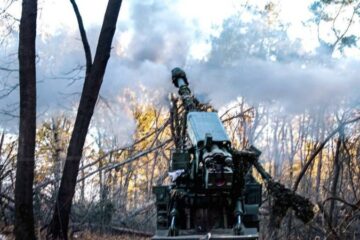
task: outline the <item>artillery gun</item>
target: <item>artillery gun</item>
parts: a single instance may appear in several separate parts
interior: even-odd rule
[[[172,151],[169,173],[172,179],[171,185],[154,186],[153,191],[156,196],[156,205],[157,215],[156,219],[157,229],[153,240],[194,239],[259,239],[259,209],[262,203],[262,185],[252,176],[252,168],[256,169],[262,178],[269,193],[275,200],[273,210],[278,215],[277,222],[281,221],[287,210],[291,208],[295,211],[295,215],[305,222],[311,220],[314,214],[312,202],[298,195],[272,179],[258,161],[261,152],[253,146],[243,150],[237,150],[233,148],[223,125],[216,113],[204,111],[200,108],[197,100],[192,96],[185,72],[179,68],[174,68],[172,72],[172,80],[180,95],[184,109],[182,120],[184,130],[180,140],[183,144]]]

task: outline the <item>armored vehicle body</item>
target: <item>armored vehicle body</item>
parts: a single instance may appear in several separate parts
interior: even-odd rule
[[[154,186],[153,191],[156,197],[156,203],[157,215],[156,219],[157,229],[153,240],[168,239],[258,239],[259,233],[259,208],[262,202],[262,185],[252,176],[252,168],[256,169],[267,184],[275,189],[274,185],[278,186],[265,171],[258,161],[261,152],[253,146],[243,150],[234,149],[222,123],[215,112],[204,111],[192,95],[188,86],[188,82],[185,72],[176,67],[172,72],[172,81],[179,91],[184,111],[181,118],[181,122],[184,130],[180,140],[183,144],[172,151],[169,173],[172,181],[171,185]],[[311,208],[311,204],[305,199],[305,203]],[[283,195],[278,194],[278,199]]]

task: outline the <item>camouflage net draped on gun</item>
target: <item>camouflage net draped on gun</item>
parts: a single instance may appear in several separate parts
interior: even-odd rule
[[[299,195],[293,191],[287,188],[280,183],[276,182],[270,179],[266,184],[269,194],[273,197],[274,201],[272,207],[272,212],[273,222],[276,227],[280,227],[281,222],[287,212],[290,208],[294,210],[295,216],[305,223],[308,223],[314,216],[314,209],[313,211],[314,205],[310,201],[310,200]]]
[[[280,227],[281,222],[284,217],[289,209],[293,209],[295,213],[295,216],[305,223],[309,222],[314,216],[314,204],[308,199],[287,188],[282,184],[273,180],[272,178],[265,170],[259,162],[259,158],[262,152],[255,147],[251,145],[248,149],[241,151],[237,151],[234,153],[236,157],[234,158],[240,158],[244,166],[243,171],[248,172],[251,166],[254,166],[257,171],[260,175],[264,182],[269,194],[273,199],[273,203],[271,207],[272,215],[272,222],[276,227]]]

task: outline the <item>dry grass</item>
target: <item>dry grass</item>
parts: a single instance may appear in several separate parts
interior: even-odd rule
[[[108,234],[98,234],[87,231],[85,232],[81,232],[74,234],[73,239],[90,240],[150,240],[150,238],[148,237],[143,237],[136,235],[132,235],[126,234],[122,235]]]
[[[152,238],[148,237],[144,237],[136,235],[124,234],[101,234],[88,231],[84,231],[82,232],[78,232],[74,234],[73,235],[70,239],[73,240],[149,240]],[[15,239],[13,234],[12,233],[13,228],[9,228],[7,229],[2,229],[4,230],[0,232],[0,240],[13,240]],[[37,239],[40,240],[44,240],[46,239],[44,235],[42,233],[40,237],[38,234]]]

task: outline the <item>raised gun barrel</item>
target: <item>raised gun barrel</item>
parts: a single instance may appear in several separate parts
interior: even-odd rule
[[[172,71],[172,80],[175,87],[179,88],[179,94],[181,97],[184,104],[186,110],[189,111],[195,111],[196,107],[193,98],[191,94],[191,90],[188,87],[188,81],[185,73],[182,69],[178,68],[174,68]]]

